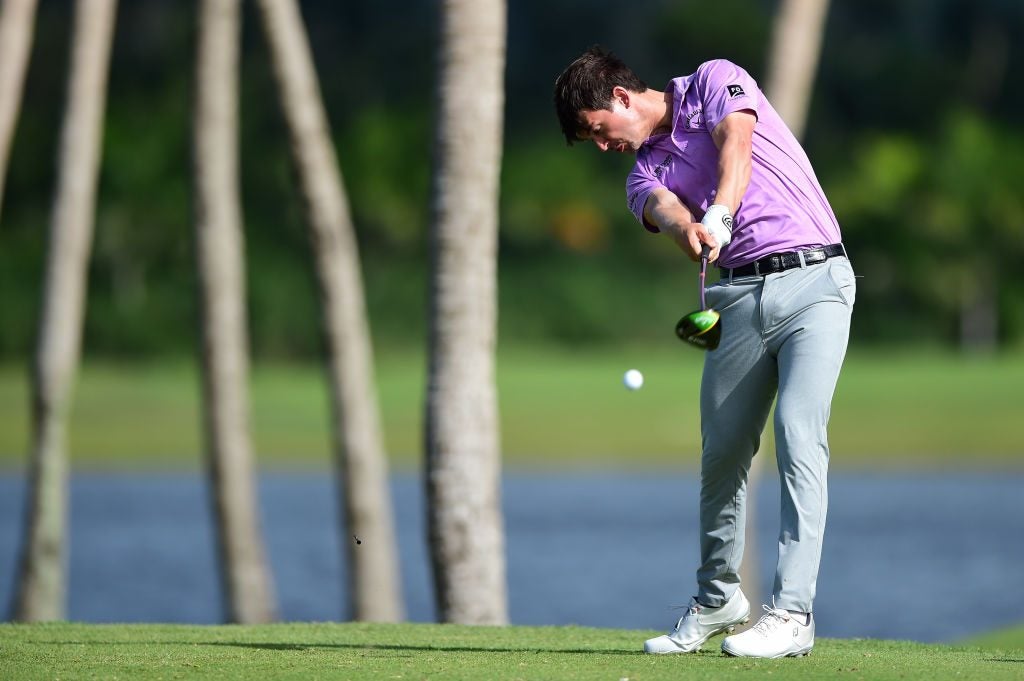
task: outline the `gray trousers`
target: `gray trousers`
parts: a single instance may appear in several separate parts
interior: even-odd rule
[[[833,393],[846,351],[855,292],[854,274],[848,259],[838,256],[821,263],[762,277],[723,280],[707,289],[707,304],[721,313],[722,336],[719,348],[706,354],[700,397],[702,440],[700,519],[701,565],[697,572],[699,602],[711,607],[720,606],[736,592],[744,546],[746,490],[750,466],[776,394],[775,429],[777,460],[781,486],[781,523],[778,541],[778,561],[773,591],[775,607],[811,613],[816,586],[828,500],[826,479],[829,456],[826,430]]]

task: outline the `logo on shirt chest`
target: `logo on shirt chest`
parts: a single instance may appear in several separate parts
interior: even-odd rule
[[[669,166],[671,162],[671,154],[665,156],[664,160],[660,163],[654,168],[653,172],[655,176],[659,181],[664,182],[664,178],[663,177]]]
[[[687,127],[692,128],[702,127],[704,123],[703,114],[703,110],[699,108],[689,112],[686,116],[686,121]]]

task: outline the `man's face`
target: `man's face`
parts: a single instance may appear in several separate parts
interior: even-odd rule
[[[635,153],[651,133],[646,129],[635,108],[629,105],[628,95],[624,98],[617,95],[612,97],[611,110],[586,110],[580,113],[583,126],[579,139],[593,141],[601,151],[616,151],[622,153]]]

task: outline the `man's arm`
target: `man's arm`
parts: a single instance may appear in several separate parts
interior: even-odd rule
[[[734,225],[733,214],[738,208],[750,181],[752,157],[752,138],[756,115],[751,110],[740,110],[729,114],[717,124],[711,134],[714,142],[719,151],[718,168],[719,183],[713,204],[708,207],[701,221],[716,245],[723,247],[731,242]],[[717,260],[718,252],[717,248],[710,259]]]
[[[719,151],[718,173],[719,181],[714,203],[724,205],[731,214],[735,213],[749,184],[751,174],[753,129],[756,123],[756,115],[748,109],[728,114],[712,131],[712,137]]]
[[[702,243],[710,243],[712,240],[705,227],[699,223],[694,222],[692,214],[676,195],[665,187],[658,187],[651,192],[646,200],[643,213],[646,221],[658,227],[659,231],[671,237],[691,260],[698,261]],[[712,252],[717,258],[717,248]]]
[[[752,139],[756,116],[751,110],[744,110],[730,113],[712,130],[712,137],[719,150],[718,170],[719,182],[714,201],[714,206],[721,206],[716,210],[710,207],[703,223],[694,223],[692,214],[674,193],[665,188],[657,188],[648,196],[644,208],[644,218],[664,233],[670,236],[691,260],[699,260],[702,243],[713,247],[708,260],[714,262],[719,257],[720,243],[709,230],[709,221],[728,219],[716,229],[732,231],[732,215],[738,207],[750,181],[752,158]]]

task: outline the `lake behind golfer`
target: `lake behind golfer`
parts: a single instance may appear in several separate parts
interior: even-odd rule
[[[1024,609],[1024,593],[1007,582],[1024,562],[1024,474],[892,474],[869,476],[838,473],[831,482],[830,520],[815,609],[829,612],[819,632],[821,636],[953,641],[995,627],[1020,623]],[[504,493],[511,620],[516,624],[565,625],[659,629],[669,606],[688,602],[689,567],[697,555],[691,502],[699,492],[696,478],[618,473],[506,474]],[[203,478],[197,475],[80,475],[73,476],[69,619],[96,622],[146,621],[212,623],[221,621],[212,529]],[[330,475],[276,474],[261,478],[262,517],[284,620],[343,620],[343,571],[333,483]],[[392,480],[409,619],[430,622],[434,617],[425,544],[424,502],[419,480],[409,474]],[[9,472],[0,477],[0,604],[10,605],[24,500],[24,478]],[[774,564],[777,481],[766,478],[759,490],[758,550],[763,569]],[[654,536],[667,513],[679,518],[675,537]],[[984,620],[953,616],[967,603],[986,609]]]

